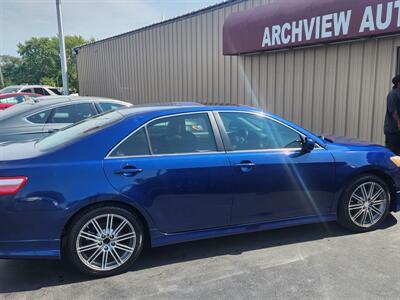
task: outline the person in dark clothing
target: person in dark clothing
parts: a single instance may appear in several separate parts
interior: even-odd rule
[[[392,81],[394,86],[390,92],[387,97],[387,108],[384,127],[385,139],[386,147],[388,148],[396,154],[400,156],[400,75],[395,76]]]

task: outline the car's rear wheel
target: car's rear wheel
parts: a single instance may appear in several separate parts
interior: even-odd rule
[[[143,226],[138,217],[131,212],[119,207],[108,206],[95,208],[77,217],[70,228],[67,239],[66,249],[68,257],[75,267],[84,272],[96,276],[109,276],[118,274],[124,272],[131,266],[141,253],[143,246]]]
[[[390,203],[390,191],[387,184],[380,178],[374,175],[366,175],[358,178],[351,183],[345,191],[341,200],[338,210],[338,219],[341,224],[351,230],[357,232],[364,232],[374,230],[380,226],[389,213]]]

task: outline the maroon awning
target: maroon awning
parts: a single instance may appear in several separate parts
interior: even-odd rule
[[[365,37],[400,33],[400,0],[391,1],[387,0],[279,0],[271,4],[262,6],[245,11],[232,14],[226,19],[223,30],[223,55],[235,55],[258,52],[318,44],[356,39]]]

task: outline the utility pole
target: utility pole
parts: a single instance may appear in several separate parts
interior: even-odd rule
[[[5,87],[3,73],[2,74],[1,64],[1,60],[0,62],[0,88],[4,88]]]
[[[68,95],[69,93],[68,83],[67,70],[67,63],[66,58],[65,43],[64,36],[62,19],[61,0],[56,0],[57,16],[58,25],[59,37],[60,57],[61,65],[62,79],[63,83],[64,95]]]

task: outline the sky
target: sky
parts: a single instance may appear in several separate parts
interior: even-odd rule
[[[80,35],[87,39],[93,37],[97,40],[119,34],[190,12],[218,3],[224,0],[62,0],[64,31],[65,35]],[[55,0],[0,0],[0,55],[17,55],[17,44],[33,37],[49,37],[58,35]]]

